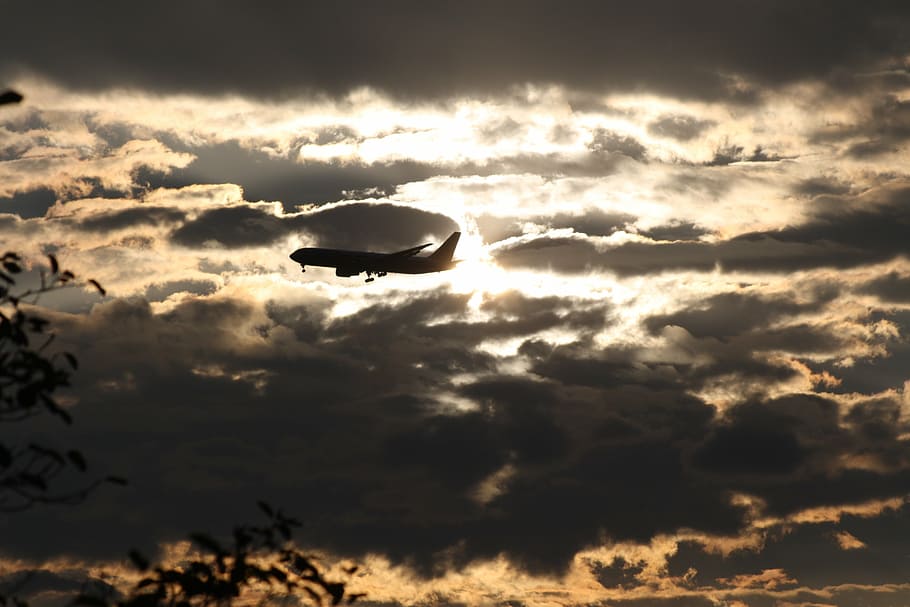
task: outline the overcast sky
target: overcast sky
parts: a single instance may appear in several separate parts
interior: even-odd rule
[[[305,521],[301,542],[333,559],[351,558],[364,566],[352,583],[373,605],[878,606],[910,604],[910,161],[910,12],[903,2],[506,2],[183,3],[25,2],[4,5],[0,81],[26,98],[0,110],[0,243],[40,265],[50,251],[81,277],[98,279],[109,294],[73,290],[44,298],[61,344],[82,361],[66,399],[77,422],[67,430],[49,421],[31,430],[83,450],[96,471],[129,477],[129,487],[104,487],[79,507],[41,508],[0,519],[0,570],[37,570],[34,601],[49,605],[103,567],[116,573],[130,547],[178,560],[187,531],[221,531],[256,516],[255,500],[266,499]],[[392,251],[443,239],[461,230],[457,269],[434,275],[337,278],[331,269],[300,270],[287,256],[302,245]]]

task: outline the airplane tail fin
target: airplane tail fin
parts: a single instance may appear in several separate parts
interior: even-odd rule
[[[457,244],[460,237],[460,232],[453,232],[450,236],[436,251],[429,256],[429,259],[439,262],[449,262],[451,261]]]

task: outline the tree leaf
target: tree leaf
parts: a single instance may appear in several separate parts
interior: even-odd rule
[[[201,547],[217,555],[225,555],[229,553],[215,540],[207,534],[196,532],[189,535],[190,539]]]
[[[70,450],[66,454],[71,463],[77,467],[81,471],[85,471],[87,468],[87,464],[85,459],[83,455],[78,451],[74,450]]]
[[[83,605],[89,607],[108,607],[108,603],[100,597],[92,595],[80,594],[73,598],[71,604],[74,605]]]
[[[145,571],[149,568],[150,564],[147,558],[135,549],[133,549],[128,552],[128,556],[135,568],[140,571]],[[152,581],[148,580],[150,582]]]
[[[65,463],[64,457],[56,450],[32,443],[28,445],[31,450],[45,457],[52,459],[60,465],[64,465]]]
[[[5,90],[0,96],[0,105],[7,104],[18,103],[22,101],[23,96],[17,92],[13,90]]]
[[[106,296],[106,290],[94,279],[89,279],[88,282],[95,287],[102,296]]]
[[[274,512],[270,505],[264,501],[261,500],[256,502],[258,506],[267,516],[272,517],[274,516]]]
[[[18,476],[19,480],[24,484],[32,486],[37,488],[43,491],[47,489],[47,485],[45,480],[40,476],[35,474],[27,473],[23,473]]]

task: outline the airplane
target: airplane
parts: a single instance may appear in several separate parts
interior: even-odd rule
[[[460,237],[460,232],[453,232],[439,248],[429,256],[416,256],[419,252],[433,243],[429,243],[392,253],[380,253],[307,247],[296,250],[290,255],[290,259],[300,264],[304,273],[307,265],[326,267],[335,267],[337,276],[342,277],[356,276],[364,271],[367,275],[366,282],[373,282],[374,276],[383,277],[389,272],[411,274],[431,273],[452,269],[458,262],[452,259],[454,251]]]

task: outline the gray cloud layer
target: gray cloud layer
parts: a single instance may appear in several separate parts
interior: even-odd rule
[[[328,208],[314,212],[288,216],[277,216],[265,210],[252,206],[240,205],[209,210],[175,230],[172,236],[174,242],[183,246],[198,247],[208,242],[216,242],[229,248],[267,245],[282,237],[299,232],[308,232],[316,238],[320,246],[364,250],[413,245],[412,241],[402,241],[415,235],[433,235],[444,238],[459,227],[447,216],[402,206],[388,204],[353,203]]]
[[[624,275],[657,273],[684,269],[706,271],[719,267],[725,270],[784,272],[822,267],[849,268],[888,260],[910,251],[906,236],[910,225],[910,190],[904,186],[867,193],[864,197],[830,196],[816,200],[814,216],[804,224],[773,231],[749,233],[715,243],[685,241],[652,243],[632,242],[602,251],[584,238],[537,238],[497,251],[497,258],[506,265],[524,267],[547,267],[566,272],[584,272],[592,268],[600,268]]]
[[[582,342],[559,347],[528,338],[519,351],[533,372],[521,377],[496,372],[495,358],[475,348],[489,337],[519,337],[560,325],[595,331],[611,322],[608,308],[558,297],[531,298],[515,293],[487,304],[490,321],[468,323],[462,320],[469,297],[438,292],[410,298],[404,305],[379,304],[330,322],[316,308],[265,306],[222,298],[186,301],[167,314],[153,314],[145,302],[113,301],[62,323],[60,333],[85,355],[79,380],[83,399],[71,439],[85,446],[92,459],[136,479],[130,489],[106,490],[76,511],[30,511],[4,532],[4,549],[31,556],[57,552],[121,555],[125,542],[147,548],[163,537],[177,537],[186,527],[209,528],[241,518],[255,496],[277,501],[307,521],[307,540],[355,557],[376,550],[427,574],[503,553],[531,571],[560,571],[576,552],[602,536],[639,541],[684,528],[719,534],[735,533],[746,524],[745,512],[729,502],[732,491],[763,498],[770,513],[785,515],[808,507],[843,504],[904,493],[910,456],[897,415],[899,403],[880,399],[858,404],[847,417],[829,398],[799,394],[747,401],[721,413],[688,392],[699,376],[724,377],[730,368],[640,363],[637,349],[597,352]],[[499,492],[477,501],[478,486],[506,465],[512,469]],[[885,462],[881,470],[840,470],[837,463],[860,454]],[[472,411],[446,411],[437,399],[452,392],[476,404]],[[474,375],[468,383],[451,383],[455,373]],[[778,371],[769,366],[754,369],[765,378]],[[747,362],[753,349],[744,344],[739,359]],[[781,302],[781,315],[795,311]],[[156,351],[153,365],[144,355]]]
[[[687,98],[750,100],[757,91],[734,86],[731,76],[743,77],[759,86],[774,86],[805,79],[823,80],[840,87],[860,87],[846,72],[900,64],[906,49],[907,10],[900,2],[765,2],[758,4],[715,2],[679,3],[655,0],[626,5],[592,2],[464,2],[449,6],[403,0],[379,5],[348,2],[314,5],[223,3],[173,4],[174,10],[146,11],[130,4],[35,2],[6,7],[7,23],[42,23],[40,28],[15,27],[6,32],[0,79],[32,71],[81,90],[128,85],[162,91],[233,92],[269,97],[304,90],[341,94],[365,84],[402,97],[487,93],[525,82],[560,83],[578,89],[651,90]]]

